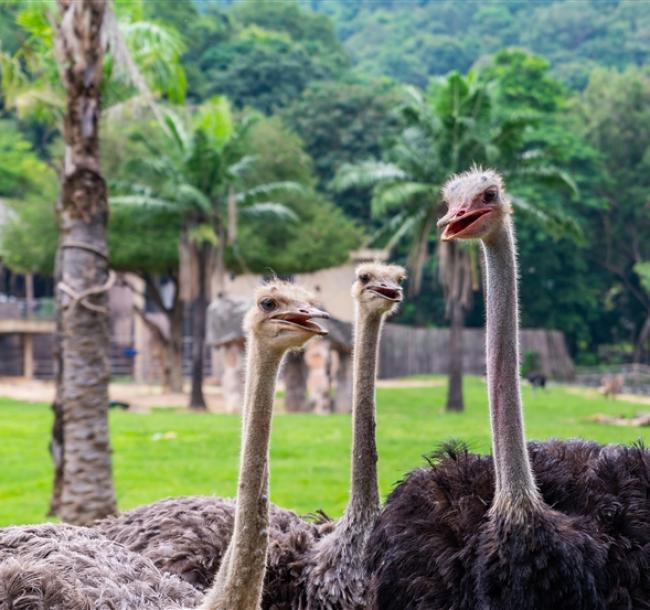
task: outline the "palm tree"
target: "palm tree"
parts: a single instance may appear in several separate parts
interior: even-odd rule
[[[441,214],[440,190],[445,180],[452,174],[467,169],[474,164],[497,165],[507,177],[525,174],[536,179],[551,179],[573,185],[569,178],[548,164],[543,153],[525,146],[525,131],[534,124],[536,119],[532,114],[501,116],[495,111],[496,83],[480,82],[475,72],[471,72],[465,77],[455,72],[446,77],[433,80],[426,97],[413,87],[406,90],[407,100],[399,109],[404,126],[400,137],[387,152],[385,161],[370,161],[341,167],[332,185],[339,191],[354,187],[369,187],[373,188],[372,215],[384,221],[376,238],[385,240],[389,249],[403,239],[410,239],[409,267],[411,272],[410,289],[416,293],[421,289],[423,270],[429,258],[431,242],[435,240],[434,229],[436,220]],[[464,410],[462,386],[463,367],[462,336],[465,314],[471,303],[472,292],[480,287],[476,254],[472,249],[454,242],[436,242],[438,277],[445,295],[446,315],[450,319],[449,378],[446,408],[450,410]],[[514,197],[515,205],[546,220],[552,218],[531,207],[521,197]],[[516,184],[510,187],[516,193]]]
[[[255,165],[255,156],[246,154],[245,135],[257,118],[253,115],[244,116],[239,122],[234,121],[227,98],[215,97],[201,104],[193,113],[179,110],[161,109],[165,127],[157,141],[138,133],[134,135],[146,148],[149,154],[133,163],[132,172],[140,177],[140,181],[129,185],[130,193],[112,197],[111,204],[161,206],[177,210],[183,219],[180,252],[182,274],[180,290],[182,296],[192,304],[192,383],[189,407],[195,409],[206,409],[202,386],[206,320],[210,280],[215,273],[217,294],[224,289],[227,249],[236,242],[238,216],[266,215],[293,220],[296,215],[281,203],[261,200],[274,192],[288,189],[299,190],[299,185],[292,182],[275,182],[251,186],[246,183],[246,173]]]
[[[49,143],[62,131],[66,148],[65,163],[48,160],[62,174],[61,195],[57,207],[60,225],[60,243],[55,273],[59,289],[57,295],[57,332],[55,352],[57,389],[53,409],[55,414],[51,447],[56,470],[49,514],[59,514],[63,520],[83,525],[114,511],[116,506],[112,480],[107,418],[108,407],[109,347],[106,291],[110,283],[106,250],[107,193],[99,162],[99,113],[111,104],[115,109],[132,99],[151,105],[154,90],[176,99],[184,93],[184,79],[180,65],[182,45],[177,35],[162,26],[138,21],[138,3],[120,4],[119,25],[109,0],[58,0],[59,16],[55,19],[47,14],[55,8],[49,3],[21,3],[20,25],[29,34],[15,56],[0,52],[0,80],[5,108],[37,120],[42,139],[34,144],[46,155]],[[138,61],[147,66],[143,74],[138,67]],[[128,48],[136,48],[135,61]],[[51,22],[57,23],[53,35]]]
[[[107,188],[100,169],[98,129],[101,100],[101,86],[103,59],[102,28],[107,2],[58,0],[61,15],[57,29],[57,58],[67,98],[64,120],[65,163],[58,206],[60,222],[59,284],[61,316],[63,377],[62,396],[66,445],[60,515],[63,521],[83,524],[116,511],[116,501],[112,478],[109,435],[107,422],[109,369],[108,348],[110,344],[107,292],[111,285],[106,244],[108,209]]]

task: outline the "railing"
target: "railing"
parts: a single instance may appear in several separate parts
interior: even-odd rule
[[[53,320],[55,317],[56,304],[54,298],[40,298],[29,301],[22,299],[0,295],[0,319],[23,320],[35,319],[40,320]]]

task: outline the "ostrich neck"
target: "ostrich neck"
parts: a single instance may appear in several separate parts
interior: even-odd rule
[[[486,352],[487,360],[487,378],[490,408],[496,483],[494,508],[509,507],[516,510],[524,509],[541,501],[536,487],[525,443],[519,372],[519,336],[517,268],[514,232],[510,220],[506,219],[502,227],[483,241],[486,262],[487,280],[486,292],[487,304]]]
[[[203,610],[254,610],[259,608],[265,571],[268,542],[268,453],[276,378],[283,352],[265,349],[252,334],[249,338],[247,361],[247,372],[244,403],[243,434],[233,536],[212,588],[207,593],[202,606]]]
[[[354,347],[353,370],[353,435],[350,497],[346,511],[346,518],[357,520],[373,520],[379,510],[379,497],[377,475],[377,456],[375,432],[376,425],[375,416],[375,384],[378,354],[378,345],[384,316],[378,313],[368,312],[357,304],[356,311],[356,325]]]

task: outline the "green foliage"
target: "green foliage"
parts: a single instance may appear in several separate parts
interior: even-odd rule
[[[553,74],[572,87],[581,88],[586,85],[591,71],[599,65],[621,68],[631,64],[642,65],[650,60],[650,38],[646,35],[650,24],[650,13],[645,2],[626,2],[594,0],[567,2],[560,0],[526,3],[515,0],[468,2],[458,2],[454,0],[425,0],[407,3],[395,1],[373,2],[338,0],[303,0],[307,4],[334,17],[339,34],[358,67],[365,73],[376,75],[386,74],[403,81],[425,87],[431,76],[445,74],[453,70],[464,72],[474,63],[504,47],[520,46],[547,57],[553,64]]]
[[[199,18],[190,26],[193,40],[190,44],[191,63],[201,68],[190,72],[190,93],[203,99],[216,94],[224,94],[239,108],[251,106],[267,114],[282,108],[299,97],[311,81],[331,78],[341,73],[348,60],[335,35],[332,25],[327,18],[301,9],[293,2],[276,3],[244,3],[236,6],[226,15],[211,7],[211,19]]]
[[[28,273],[37,272],[46,275],[53,275],[55,255],[58,241],[58,230],[54,208],[56,181],[51,181],[49,187],[37,196],[33,195],[7,205],[9,211],[0,228],[0,255],[3,264],[16,273]]]
[[[117,205],[112,207],[107,238],[111,265],[114,270],[165,275],[174,275],[179,266],[179,238],[181,230],[181,219],[176,211],[167,209],[143,209],[137,206],[121,206]]]
[[[381,82],[348,82],[326,81],[311,83],[301,96],[282,113],[284,119],[303,139],[307,151],[314,160],[314,167],[319,179],[322,190],[326,190],[327,185],[341,165],[380,156],[383,145],[398,133],[399,121],[392,111],[400,100],[399,93],[393,85]],[[346,193],[337,195],[337,203],[348,215],[367,224],[370,220],[369,196],[362,190],[354,189]]]
[[[587,141],[602,154],[601,178],[594,181],[591,188],[594,196],[600,204],[587,214],[588,230],[599,238],[591,243],[590,256],[609,276],[609,289],[618,310],[619,321],[611,342],[620,341],[627,338],[625,327],[636,327],[637,333],[650,313],[650,294],[640,288],[638,276],[634,272],[634,265],[650,259],[650,215],[648,211],[648,192],[650,188],[650,79],[644,70],[629,68],[621,73],[609,70],[597,70],[592,74],[589,84],[581,98],[577,112],[582,132]]]
[[[172,495],[211,494],[229,497],[236,492],[241,424],[239,416],[180,412],[173,409],[156,409],[146,415],[111,410],[110,424],[115,482],[121,511]],[[446,389],[442,378],[436,377],[430,387],[377,389],[379,476],[382,498],[406,472],[424,465],[424,457],[443,439],[460,437],[474,452],[490,452],[490,434],[485,385],[481,379],[468,376],[465,380],[467,407],[463,414],[441,412]],[[348,498],[351,428],[349,415],[279,415],[274,416],[271,449],[271,501],[302,514],[322,509],[335,518],[342,513]],[[51,489],[52,467],[46,441],[51,429],[51,410],[45,405],[34,405],[3,399],[0,403],[0,416],[3,422],[3,477],[0,492],[0,525],[42,522]],[[578,393],[553,385],[541,396],[526,386],[522,390],[526,408],[526,432],[530,439],[567,438],[592,439],[602,443],[631,443],[639,439],[650,442],[648,429],[601,425],[588,419],[596,413],[631,415],[648,408],[641,404],[607,400],[593,392]],[[155,440],[161,432],[175,432],[173,440]]]
[[[639,276],[641,284],[646,291],[650,294],[650,262],[642,262],[634,265],[634,269],[635,273]]]
[[[39,181],[51,175],[51,172],[44,162],[37,157],[30,143],[18,129],[15,124],[7,120],[0,120],[0,198],[12,198],[34,193],[39,191]]]
[[[298,138],[287,133],[279,120],[267,120],[248,114],[236,121],[225,98],[214,98],[191,113],[164,110],[166,130],[162,131],[153,125],[146,131],[141,124],[131,125],[131,146],[135,154],[121,172],[121,178],[116,187],[125,194],[111,197],[113,205],[137,204],[151,210],[176,212],[196,242],[206,243],[225,250],[228,267],[237,272],[248,270],[262,272],[271,267],[282,273],[310,271],[343,262],[359,241],[359,233],[334,206],[313,191],[314,179],[310,160]],[[236,208],[237,221],[233,226],[228,207],[231,196]],[[116,159],[117,149],[109,158]]]
[[[104,24],[106,45],[104,62],[103,95],[104,108],[122,104],[138,95],[147,99],[150,95],[163,95],[175,102],[183,102],[186,88],[185,74],[179,60],[184,49],[183,42],[174,29],[161,24],[143,21],[142,0],[134,2],[116,2],[119,23],[111,16],[106,18]],[[0,49],[0,86],[6,107],[17,111],[19,115],[52,126],[59,126],[63,115],[63,91],[54,55],[53,11],[55,7],[48,3],[16,2],[16,24],[23,34],[22,43],[15,51]]]
[[[294,135],[288,134],[279,119],[259,121],[252,129],[247,139],[247,147],[256,153],[256,162],[247,179],[251,183],[262,183],[273,179],[298,183],[304,186],[301,190],[289,189],[276,193],[274,197],[296,216],[292,219],[286,219],[271,223],[263,216],[247,217],[246,222],[241,224],[236,247],[232,253],[233,257],[232,266],[237,267],[237,259],[245,267],[251,270],[264,273],[271,269],[278,273],[285,274],[312,271],[342,263],[347,259],[349,251],[360,246],[361,234],[338,208],[313,190],[314,180],[311,159],[303,150],[301,141]]]
[[[389,230],[383,234],[390,237],[389,245],[395,245],[399,239],[408,238],[411,243],[410,265],[414,271],[414,288],[418,291],[429,244],[433,236],[434,220],[439,213],[439,195],[442,184],[452,174],[466,169],[474,164],[499,167],[509,178],[514,203],[530,215],[546,221],[547,216],[555,222],[554,228],[573,227],[571,223],[563,223],[562,213],[556,210],[553,214],[539,206],[530,206],[517,192],[518,183],[533,184],[539,188],[550,182],[557,189],[557,182],[574,183],[552,165],[543,147],[533,147],[526,134],[535,124],[536,117],[528,113],[502,113],[498,111],[498,93],[502,84],[498,79],[499,71],[494,77],[482,79],[476,72],[470,72],[466,77],[454,72],[447,77],[433,80],[425,98],[416,90],[411,88],[409,101],[400,108],[406,128],[385,156],[389,162],[371,162],[343,166],[333,183],[334,188],[343,190],[355,184],[360,187],[374,185],[372,205],[374,215],[388,221]],[[502,86],[507,91],[507,82]]]

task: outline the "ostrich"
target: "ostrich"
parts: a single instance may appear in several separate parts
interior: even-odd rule
[[[103,536],[99,531],[66,525],[50,525],[6,528],[0,531],[0,608],[15,608],[29,598],[31,608],[64,607],[68,610],[116,607],[170,609],[199,606],[203,610],[253,610],[259,606],[266,561],[268,527],[268,446],[276,375],[283,354],[289,349],[300,346],[313,335],[327,333],[314,320],[328,315],[314,307],[310,293],[288,284],[273,282],[258,291],[255,306],[248,312],[245,322],[249,338],[246,398],[240,470],[233,536],[213,585],[203,598],[194,587],[172,574],[162,574],[150,560]]]
[[[233,534],[212,586],[207,593],[201,608],[213,610],[253,610],[260,607],[266,564],[269,535],[269,494],[268,455],[272,412],[277,373],[284,353],[290,349],[300,347],[313,335],[324,335],[328,332],[315,322],[314,318],[328,318],[327,314],[314,307],[312,295],[290,284],[275,282],[257,291],[257,305],[248,312],[244,320],[244,327],[247,333],[247,374],[243,414],[243,439],[240,460],[240,471]]]
[[[403,268],[393,265],[368,264],[358,267],[353,290],[356,306],[357,325],[355,350],[354,437],[351,498],[345,516],[336,524],[324,522],[317,526],[305,522],[293,513],[272,505],[270,509],[269,553],[262,606],[266,608],[337,608],[336,603],[345,604],[347,598],[359,602],[363,584],[360,580],[361,550],[377,513],[379,504],[376,477],[374,390],[377,344],[384,316],[395,310],[402,298],[401,282],[405,275]],[[160,501],[100,522],[97,527],[102,533],[151,559],[162,571],[174,573],[203,591],[210,586],[232,533],[233,521],[232,501],[208,497],[182,497]],[[350,566],[342,571],[339,555],[344,552],[349,556],[343,558]]]
[[[486,264],[487,348],[488,388],[492,428],[493,458],[469,454],[465,448],[448,444],[434,454],[430,468],[413,471],[391,494],[368,544],[367,564],[371,575],[371,606],[382,610],[481,609],[581,610],[606,608],[647,609],[650,596],[650,506],[650,457],[641,447],[604,447],[587,441],[552,441],[530,444],[526,451],[519,383],[517,287],[515,245],[508,198],[499,174],[475,168],[450,180],[442,191],[450,209],[438,225],[445,228],[442,239],[481,239]]]
[[[45,524],[33,526],[13,526],[0,529],[0,610],[14,610],[18,608],[33,610],[109,610],[115,608],[136,608],[145,610],[178,609],[197,606],[201,600],[201,594],[190,585],[173,575],[161,573],[149,560],[106,538],[92,529],[61,524]]]
[[[406,273],[399,265],[363,264],[357,268],[352,294],[355,301],[356,317],[353,370],[353,434],[351,488],[350,496],[344,515],[336,524],[333,531],[316,542],[303,559],[305,564],[298,582],[298,594],[291,607],[297,610],[354,610],[366,607],[366,576],[363,562],[364,548],[380,509],[376,464],[377,456],[375,437],[375,384],[379,338],[385,315],[395,312],[403,297],[401,285]]]

